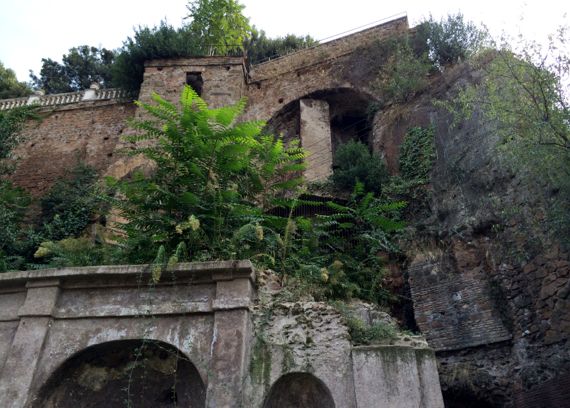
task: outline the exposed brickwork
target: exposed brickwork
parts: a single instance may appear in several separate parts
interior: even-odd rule
[[[232,57],[209,57],[205,58],[196,58],[165,60],[154,60],[147,63],[145,67],[144,81],[138,98],[144,102],[149,102],[154,91],[167,100],[178,101],[182,87],[187,83],[187,73],[199,73],[203,82],[202,97],[212,107],[219,107],[234,103],[245,94],[245,80],[243,59]]]
[[[121,135],[126,126],[126,120],[134,115],[135,107],[132,103],[98,102],[92,102],[61,107],[44,114],[40,121],[30,121],[22,132],[23,142],[13,153],[19,158],[16,169],[12,177],[13,181],[36,197],[44,195],[56,180],[65,176],[68,170],[81,161],[97,169],[101,174],[119,158],[115,150]]]
[[[262,81],[279,77],[285,73],[302,70],[306,69],[314,65],[318,65],[327,60],[334,59],[346,54],[353,53],[355,49],[366,44],[393,36],[395,32],[408,30],[408,24],[407,17],[402,17],[341,38],[276,59],[263,63],[254,66],[251,72],[252,80],[257,81]]]
[[[407,32],[408,28],[407,18],[403,17],[358,33],[329,42],[320,46],[300,51],[275,60],[254,66],[250,70],[250,78],[248,82],[247,96],[250,102],[245,113],[247,119],[256,119],[269,120],[290,103],[317,91],[343,88],[354,89],[366,94],[372,94],[371,85],[383,61],[367,56],[366,49],[392,36]]]
[[[500,317],[491,298],[487,281],[481,266],[476,258],[459,260],[470,264],[458,271],[454,266],[458,260],[448,261],[442,255],[423,261],[415,260],[408,270],[416,321],[422,332],[426,334],[429,344],[437,351],[459,349],[508,340],[511,336]]]

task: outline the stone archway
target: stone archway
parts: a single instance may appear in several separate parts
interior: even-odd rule
[[[307,373],[290,373],[279,378],[272,386],[265,402],[262,408],[335,408],[334,401],[330,392],[326,385],[314,375]]]
[[[338,146],[351,140],[357,140],[371,147],[372,135],[372,118],[370,113],[375,99],[366,93],[350,88],[334,88],[315,91],[288,103],[268,121],[268,129],[275,134],[282,134],[285,142],[295,139],[300,140],[302,146],[308,153],[305,177],[310,181],[321,181],[327,178],[332,172],[332,158]]]
[[[206,389],[197,369],[190,360],[174,347],[162,342],[151,340],[125,340],[109,342],[89,347],[76,354],[61,365],[44,385],[31,405],[35,408],[109,407],[165,408],[175,407],[205,408]]]

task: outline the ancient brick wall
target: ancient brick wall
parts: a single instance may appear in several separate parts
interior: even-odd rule
[[[37,121],[29,121],[22,133],[23,142],[13,151],[18,160],[16,169],[12,177],[13,181],[36,197],[44,195],[56,180],[63,177],[80,161],[95,168],[102,174],[120,158],[116,151],[122,133],[126,126],[126,120],[134,116],[135,106],[129,102],[85,102],[57,107],[52,110],[45,110],[40,114],[41,118]]]
[[[422,332],[426,334],[429,344],[438,351],[459,349],[509,340],[512,336],[502,321],[492,297],[491,290],[480,260],[474,257],[459,259],[460,265],[458,269],[443,255],[437,255],[429,259],[422,260],[420,255],[412,263],[408,270],[416,321]]]
[[[145,64],[145,73],[139,96],[139,100],[147,103],[151,100],[150,96],[154,92],[166,99],[174,102],[178,101],[182,88],[187,83],[195,88],[201,84],[202,88],[200,93],[203,99],[212,107],[219,107],[234,103],[244,96],[245,88],[245,72],[242,58],[228,57],[207,57],[203,58],[192,58],[161,60],[153,60]],[[197,86],[192,82],[198,82]]]
[[[312,48],[299,51],[283,57],[250,67],[247,94],[249,102],[245,115],[245,119],[257,119],[268,120],[290,103],[303,97],[322,90],[341,88],[355,89],[361,92],[371,94],[371,86],[383,61],[367,55],[368,48],[386,39],[408,31],[408,22],[406,16]]]
[[[287,72],[296,71],[320,64],[327,60],[331,60],[349,53],[353,53],[356,48],[371,42],[381,40],[391,36],[398,32],[402,32],[408,29],[408,24],[407,17],[404,16],[359,32],[327,42],[323,44],[309,48],[263,63],[254,66],[251,70],[252,81],[262,81],[277,78]]]

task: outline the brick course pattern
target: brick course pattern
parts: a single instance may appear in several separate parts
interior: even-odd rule
[[[21,134],[23,141],[14,151],[14,155],[18,158],[17,167],[11,178],[15,183],[29,192],[35,197],[41,197],[46,193],[56,180],[66,176],[67,172],[80,161],[95,168],[102,174],[119,159],[116,149],[121,135],[126,126],[126,120],[134,116],[135,106],[131,103],[125,103],[114,101],[108,102],[88,102],[58,107],[42,114],[40,121],[30,121]]]
[[[449,270],[443,259],[437,258],[432,260],[414,263],[408,270],[416,321],[422,332],[426,334],[429,344],[437,351],[460,349],[509,340],[511,336],[500,318],[492,301],[487,281],[478,269],[465,270],[460,273]]]

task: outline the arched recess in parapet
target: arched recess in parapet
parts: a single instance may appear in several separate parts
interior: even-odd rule
[[[322,381],[312,374],[311,373],[291,373],[284,375],[277,380],[272,386],[263,406],[263,408],[335,408],[334,400],[328,388]]]
[[[84,349],[67,360],[56,370],[42,387],[38,395],[30,405],[34,408],[85,408],[92,407],[121,408],[126,407],[149,408],[170,408],[178,407],[205,408],[206,389],[198,371],[192,362],[176,348],[166,343],[153,340],[123,340],[103,343]]]

